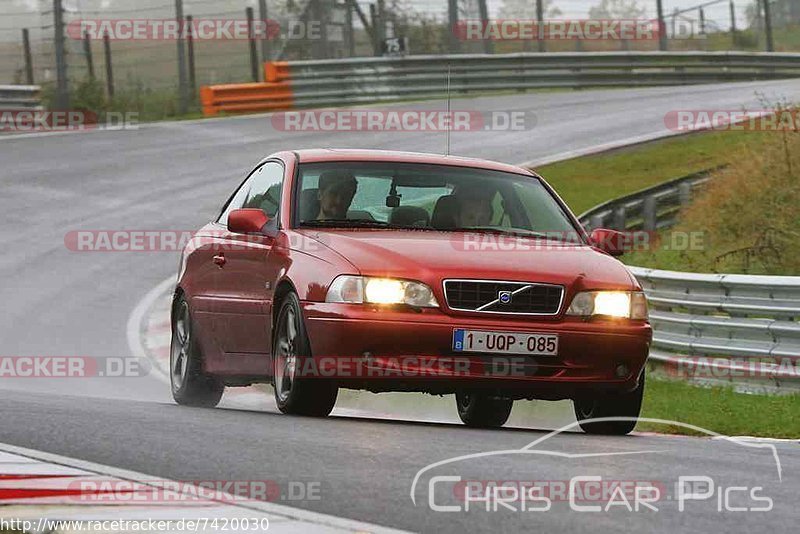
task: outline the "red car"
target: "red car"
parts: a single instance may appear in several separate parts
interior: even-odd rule
[[[588,236],[566,205],[542,178],[523,168],[476,159],[412,153],[324,149],[277,153],[261,161],[224,205],[219,216],[195,234],[183,253],[172,312],[171,376],[173,397],[180,405],[215,406],[226,387],[273,383],[278,408],[285,413],[325,417],[333,409],[339,388],[455,394],[459,417],[468,425],[490,427],[505,424],[515,399],[573,399],[577,418],[587,432],[625,434],[633,429],[641,407],[645,365],[652,336],[645,298],[635,278],[614,256],[621,254],[619,233],[598,229]]]

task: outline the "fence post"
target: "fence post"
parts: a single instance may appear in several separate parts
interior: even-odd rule
[[[666,51],[668,47],[666,29],[663,7],[663,0],[657,0],[657,14],[659,30],[659,51]]]
[[[703,7],[699,7],[699,14],[700,34],[705,36],[706,32],[706,26],[705,11]]]
[[[376,30],[376,34],[382,51],[383,44],[387,36],[386,29],[387,25],[387,21],[385,4],[385,0],[377,0],[377,7],[378,25]]]
[[[63,12],[62,0],[53,0],[54,12],[54,27],[55,33],[54,37],[55,49],[57,78],[56,97],[55,103],[57,109],[65,110],[69,108],[69,93],[65,44]]]
[[[259,14],[261,25],[264,25],[264,34],[261,38],[261,61],[265,62],[270,61],[271,57],[270,42],[272,29],[271,26],[272,26],[268,20],[268,8],[266,0],[259,0]]]
[[[487,3],[487,0],[478,0],[479,10],[481,22],[484,29],[488,23],[489,19]],[[483,42],[484,53],[488,54],[492,54],[494,50],[493,43],[492,39],[484,39]]]
[[[254,9],[251,7],[246,7],[246,16],[248,27],[248,38],[251,72],[251,77],[254,83],[259,81],[259,64],[258,53],[256,43],[254,23]]]
[[[92,51],[91,44],[91,38],[88,30],[84,35],[83,43],[84,53],[86,57],[88,71],[90,79],[95,80],[95,74]]]
[[[346,45],[348,52],[348,57],[355,57],[355,40],[353,22],[353,7],[351,1],[346,1],[345,4],[346,9],[345,12],[345,33]]]
[[[772,22],[770,0],[762,0],[763,6],[764,16],[764,20],[766,35],[766,46],[768,52],[774,52],[774,42]]]
[[[536,13],[538,25],[538,36],[537,34],[538,51],[541,53],[546,52],[545,29],[543,24],[544,20],[544,6],[543,4],[544,0],[536,0]]]
[[[196,99],[197,92],[195,59],[194,48],[193,25],[193,16],[191,15],[186,16],[187,26],[187,42],[189,87],[192,101]]]
[[[22,30],[24,58],[25,62],[26,82],[29,85],[34,85],[34,79],[32,59],[29,34],[29,30],[27,28]]]
[[[107,90],[109,99],[113,99],[115,90],[114,89],[114,82],[112,60],[109,34],[106,32],[103,38],[105,59]]]
[[[458,6],[458,0],[448,0],[448,32],[450,44],[450,53],[454,54],[459,53],[461,48],[459,39],[456,34],[456,30],[459,21]]]
[[[187,83],[187,76],[186,61],[183,35],[184,21],[183,0],[175,0],[175,17],[179,27],[179,33],[176,46],[177,50],[178,72],[178,98],[179,102],[178,109],[179,114],[184,114],[188,112]]]

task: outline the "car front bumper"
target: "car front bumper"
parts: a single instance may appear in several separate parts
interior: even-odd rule
[[[305,372],[337,380],[341,386],[376,391],[424,391],[443,394],[471,388],[489,388],[501,395],[532,398],[561,399],[592,395],[602,391],[629,391],[635,388],[647,358],[653,331],[648,322],[597,320],[585,321],[579,318],[502,317],[479,314],[450,315],[437,309],[414,310],[361,305],[303,302],[302,307],[315,364],[308,367]],[[507,355],[455,352],[452,347],[453,333],[456,328],[505,332],[558,334],[559,338],[558,356]]]

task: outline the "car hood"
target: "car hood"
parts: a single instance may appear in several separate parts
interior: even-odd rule
[[[527,238],[490,235],[477,236],[458,232],[402,231],[362,229],[352,230],[302,230],[303,234],[319,242],[344,257],[363,275],[415,279],[438,287],[443,279],[457,278],[539,282],[559,284],[577,289],[638,289],[638,284],[622,263],[612,257],[589,246],[554,242]]]

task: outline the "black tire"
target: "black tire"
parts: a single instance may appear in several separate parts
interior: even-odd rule
[[[636,425],[641,409],[645,384],[645,372],[643,371],[636,389],[630,392],[620,393],[608,393],[592,398],[582,398],[573,400],[575,415],[581,428],[588,434],[619,435],[625,435],[633,431]],[[624,420],[612,421],[586,422],[586,420],[598,418],[608,418],[610,417],[629,418]]]
[[[170,353],[170,374],[171,388],[174,400],[180,405],[198,407],[215,407],[219,402],[224,392],[224,384],[217,378],[204,372],[202,368],[203,361],[188,303],[182,294],[174,303],[172,318],[172,335]]]
[[[500,398],[477,392],[460,392],[455,394],[459,417],[466,426],[478,428],[495,428],[503,426],[509,418],[513,405],[513,399]]]
[[[320,417],[328,416],[335,406],[339,388],[331,380],[318,377],[307,377],[297,376],[296,371],[304,368],[303,362],[311,356],[310,344],[303,320],[299,299],[293,292],[286,295],[281,303],[274,331],[273,342],[273,381],[276,403],[279,410],[286,414]]]

